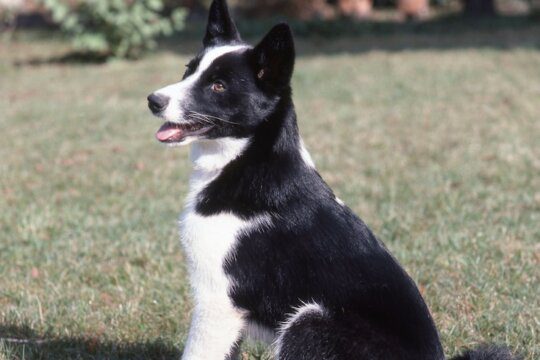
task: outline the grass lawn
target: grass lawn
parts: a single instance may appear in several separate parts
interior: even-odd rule
[[[392,34],[328,40],[300,40],[294,90],[301,131],[318,168],[335,192],[369,224],[416,280],[433,313],[448,355],[483,342],[506,343],[525,354],[527,360],[540,358],[540,24],[516,30],[486,30],[482,33]],[[146,111],[146,94],[179,78],[188,57],[199,44],[179,41],[137,62],[119,61],[102,64],[70,64],[33,61],[61,55],[67,49],[63,41],[24,35],[0,48],[0,359],[176,359],[183,347],[191,309],[186,273],[175,224],[182,207],[190,169],[185,148],[172,150],[159,145],[152,136],[160,123]],[[246,349],[244,359],[264,359],[263,347]]]

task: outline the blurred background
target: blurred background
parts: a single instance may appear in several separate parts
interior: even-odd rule
[[[345,34],[360,35],[369,30],[374,33],[394,31],[402,32],[404,23],[412,23],[421,28],[428,24],[435,30],[453,31],[457,21],[472,27],[482,25],[510,27],[538,19],[540,11],[540,2],[536,0],[230,0],[235,15],[242,20],[241,27],[247,35],[258,34],[274,20],[287,20],[292,23],[298,35],[341,36]],[[155,46],[156,37],[170,36],[176,33],[199,33],[205,19],[210,0],[142,0],[138,1],[120,0],[0,0],[0,21],[5,37],[19,29],[34,28],[59,29],[72,38],[72,44],[78,55],[91,58],[115,57],[132,58],[140,57],[144,51]]]
[[[537,0],[229,0],[243,38],[254,44],[278,21],[288,21],[294,30],[298,52],[293,87],[301,134],[322,176],[342,199],[374,230],[413,277],[430,307],[448,356],[483,342],[505,343],[531,360],[540,358],[540,6]],[[190,167],[187,148],[171,149],[159,145],[153,136],[160,124],[145,107],[148,93],[180,79],[189,60],[201,47],[209,0],[0,0],[0,359],[177,359],[182,352],[192,307],[176,225],[186,193]],[[268,349],[261,344],[246,344],[241,360],[269,359]]]

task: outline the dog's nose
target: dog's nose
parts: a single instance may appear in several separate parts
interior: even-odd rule
[[[147,97],[149,110],[150,109],[153,113],[158,113],[164,110],[167,106],[169,102],[170,98],[167,96],[160,94],[152,93]]]

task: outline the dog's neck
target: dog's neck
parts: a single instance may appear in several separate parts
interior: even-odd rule
[[[251,137],[241,138],[228,137],[224,138],[199,140],[192,143],[190,157],[193,164],[193,170],[196,177],[214,178],[229,164],[234,160],[243,156],[247,157],[243,162],[252,167],[261,164],[265,164],[265,168],[275,167],[277,172],[282,161],[286,162],[288,166],[303,166],[299,163],[303,163],[311,168],[315,167],[312,160],[299,135],[294,108],[289,97],[283,100],[282,105],[262,123]]]
[[[191,148],[190,157],[195,171],[201,172],[214,172],[222,169],[233,160],[242,154],[251,143],[264,158],[267,153],[279,154],[288,153],[298,153],[305,155],[305,150],[298,134],[298,130],[296,120],[296,116],[290,93],[280,99],[275,111],[266,118],[251,137],[243,138],[238,138],[228,137],[217,139],[207,139],[196,141],[191,144]]]
[[[238,138],[226,137],[226,138],[207,140],[202,140],[194,142],[191,146],[190,158],[192,162],[195,171],[204,172],[214,172],[220,170],[242,153],[249,143],[250,139],[248,138]]]
[[[190,192],[188,196],[188,206],[195,206],[201,214],[211,215],[225,211],[232,211],[247,218],[261,212],[271,211],[290,200],[296,193],[289,190],[293,188],[309,186],[311,192],[315,186],[321,191],[333,194],[314,169],[314,165],[299,136],[294,110],[292,106],[284,106],[263,121],[250,138],[239,139],[229,138],[192,142],[191,157],[194,167],[190,180]]]

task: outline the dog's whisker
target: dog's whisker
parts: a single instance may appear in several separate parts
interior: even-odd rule
[[[201,116],[206,118],[220,121],[226,123],[232,124],[234,125],[236,123],[220,118],[220,117],[204,114],[199,113],[194,111],[189,111],[192,113],[196,115]]]
[[[214,123],[208,119],[204,117],[193,114],[191,114],[187,116],[191,119],[199,120],[209,124],[214,125]]]
[[[198,113],[190,111],[189,117],[201,120],[211,121],[210,120],[208,117]]]

